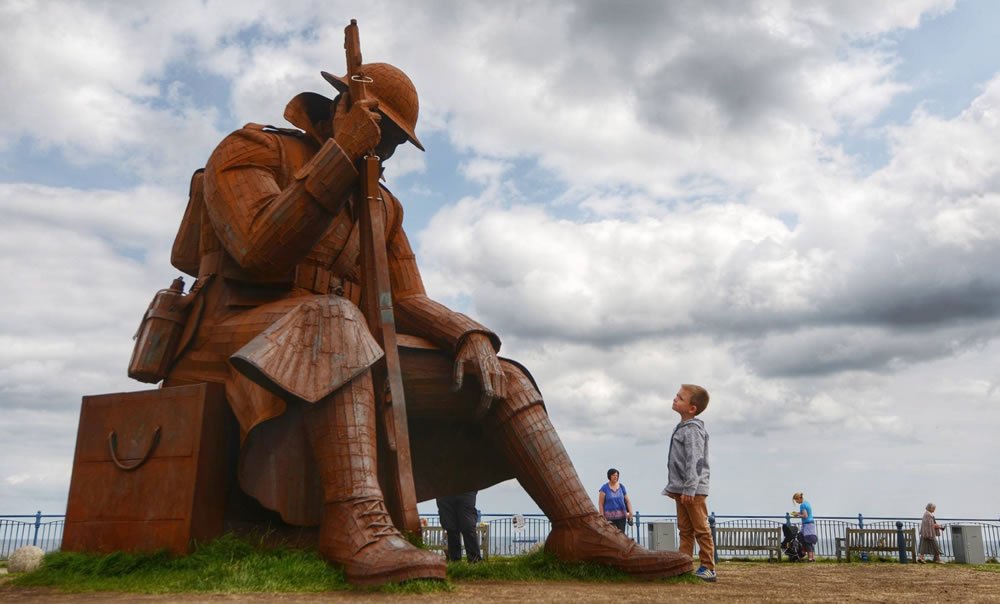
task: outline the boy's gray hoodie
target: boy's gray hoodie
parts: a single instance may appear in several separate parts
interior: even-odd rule
[[[701,419],[695,418],[680,422],[675,428],[671,437],[668,458],[668,483],[664,490],[664,494],[671,493],[686,495],[708,495],[710,474],[709,461],[709,436]]]

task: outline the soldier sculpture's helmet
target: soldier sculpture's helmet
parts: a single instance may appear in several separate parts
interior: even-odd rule
[[[409,141],[421,150],[425,149],[416,136],[415,131],[419,109],[417,93],[412,81],[401,70],[387,63],[372,63],[362,65],[359,72],[372,80],[366,84],[366,90],[378,103],[378,109],[405,133]],[[348,81],[346,77],[338,77],[323,71],[321,75],[341,93],[348,91]]]

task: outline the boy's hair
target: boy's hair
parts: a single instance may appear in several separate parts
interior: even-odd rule
[[[690,384],[681,384],[683,389],[690,393],[690,401],[697,409],[696,416],[701,414],[708,406],[710,397],[708,392],[701,386]]]

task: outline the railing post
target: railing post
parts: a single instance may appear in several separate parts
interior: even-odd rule
[[[905,542],[905,538],[903,532],[903,524],[900,520],[896,522],[897,532],[897,538],[900,563],[905,564],[907,563],[907,554]]]
[[[35,520],[33,540],[32,545],[37,547],[37,540],[40,527],[41,523],[41,512],[40,510],[36,512]]]
[[[859,529],[863,529],[864,527],[863,515],[860,512],[858,515],[858,523]]]
[[[640,514],[637,509],[634,514],[634,519],[635,541],[641,545],[642,545],[641,539],[642,539],[641,523]]]
[[[715,548],[714,545],[717,541],[716,536],[716,521],[714,512],[710,512],[709,521],[713,544],[714,554],[714,561],[717,565],[719,560],[718,548]]]

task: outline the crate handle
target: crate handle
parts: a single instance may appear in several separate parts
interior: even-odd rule
[[[158,426],[155,429],[150,446],[141,459],[136,462],[129,465],[124,464],[117,458],[117,436],[114,430],[109,433],[108,438],[109,448],[112,460],[117,467],[124,471],[131,471],[137,469],[147,461],[159,442],[162,427]]]

